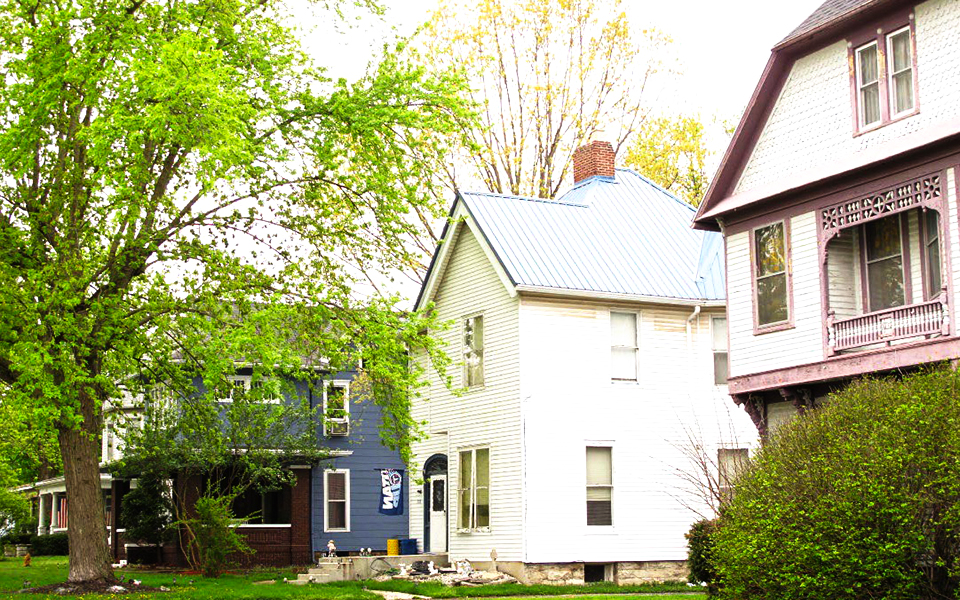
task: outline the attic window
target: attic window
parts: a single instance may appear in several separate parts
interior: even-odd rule
[[[874,30],[867,36],[851,41],[853,69],[851,74],[853,78],[852,84],[855,101],[855,132],[862,133],[917,113],[916,92],[916,68],[913,23],[912,18],[909,25],[897,27],[886,31],[882,28]]]

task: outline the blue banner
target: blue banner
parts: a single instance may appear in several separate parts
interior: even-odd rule
[[[380,469],[381,481],[381,500],[379,506],[379,513],[389,515],[403,515],[403,471],[396,469]]]

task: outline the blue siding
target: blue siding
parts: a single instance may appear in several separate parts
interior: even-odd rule
[[[408,520],[410,485],[406,471],[404,471],[403,494],[404,512],[400,515],[384,515],[379,512],[380,492],[380,468],[406,469],[397,452],[389,450],[381,444],[378,430],[381,422],[381,409],[374,402],[361,400],[351,395],[350,402],[350,436],[324,438],[322,428],[318,428],[318,445],[334,449],[352,451],[352,455],[331,459],[313,469],[312,484],[312,541],[314,551],[325,551],[327,542],[334,539],[339,552],[355,551],[362,547],[370,547],[376,550],[386,550],[387,538],[408,538]],[[324,532],[323,471],[330,468],[350,469],[350,532]],[[340,373],[334,379],[350,379],[353,373]],[[313,398],[314,405],[322,405],[322,396]]]

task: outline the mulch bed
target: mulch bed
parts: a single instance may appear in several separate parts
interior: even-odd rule
[[[21,594],[51,594],[74,595],[99,594],[114,594],[170,591],[169,590],[143,585],[135,585],[128,581],[120,582],[93,581],[74,583],[66,582],[53,584],[21,590]],[[121,593],[115,586],[121,587],[125,590]]]

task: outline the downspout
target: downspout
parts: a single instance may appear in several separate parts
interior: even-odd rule
[[[698,317],[701,311],[701,305],[696,305],[693,311],[686,320],[686,331],[688,351],[692,351],[692,335],[691,324],[692,320]]]

